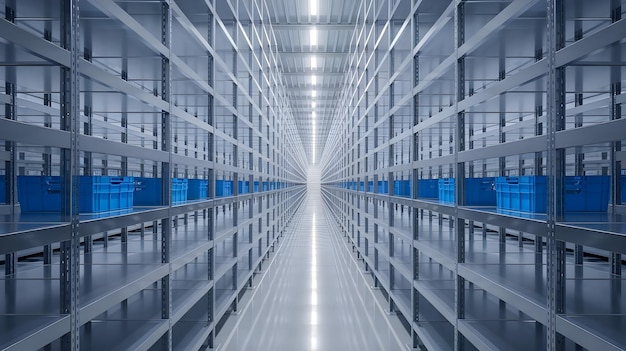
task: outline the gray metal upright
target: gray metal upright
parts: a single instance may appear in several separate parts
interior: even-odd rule
[[[61,313],[70,315],[70,330],[62,339],[63,348],[70,350],[80,350],[79,328],[80,324],[79,315],[80,238],[78,213],[79,197],[79,152],[78,135],[80,130],[79,125],[80,84],[79,67],[79,32],[79,0],[63,0],[61,9],[62,19],[61,23],[62,31],[62,47],[69,52],[70,62],[69,67],[61,67],[61,88],[62,92],[61,119],[61,128],[68,133],[70,147],[61,150],[61,209],[64,220],[70,223],[70,235],[69,240],[61,242],[60,257]]]

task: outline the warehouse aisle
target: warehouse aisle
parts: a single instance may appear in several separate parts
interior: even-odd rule
[[[378,350],[375,334],[371,328],[364,313],[364,307],[351,291],[338,261],[337,250],[344,250],[332,235],[328,229],[319,189],[309,189],[308,198],[300,210],[299,220],[292,224],[271,268],[271,284],[268,297],[257,312],[256,321],[247,336],[242,334],[241,330],[238,338],[241,350],[339,350],[343,351],[356,350]]]

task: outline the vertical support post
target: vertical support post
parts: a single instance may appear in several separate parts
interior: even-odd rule
[[[548,107],[547,126],[547,173],[548,179],[547,234],[547,284],[548,294],[547,307],[548,313],[547,336],[547,350],[552,351],[563,350],[565,346],[564,337],[556,332],[557,315],[564,312],[565,302],[565,243],[556,239],[556,223],[563,218],[563,209],[565,165],[565,150],[556,148],[556,138],[557,132],[564,129],[565,125],[565,68],[556,66],[556,52],[564,47],[564,0],[547,0],[547,32],[548,50],[547,61],[548,65],[547,100]]]
[[[79,100],[80,96],[79,85],[79,15],[79,0],[63,0],[61,10],[62,47],[70,53],[70,66],[61,68],[61,128],[70,133],[70,148],[61,150],[61,170],[62,200],[61,209],[63,218],[70,223],[70,239],[60,243],[60,300],[61,313],[70,315],[70,332],[63,336],[61,340],[62,348],[68,350],[80,350],[79,319],[78,311],[79,303],[80,245],[78,207],[79,186],[78,181],[80,159],[79,154],[78,136],[80,132],[79,125]]]
[[[413,324],[420,322],[420,294],[414,286],[415,282],[419,280],[420,261],[420,252],[415,246],[414,242],[419,240],[419,230],[420,220],[418,208],[413,207],[411,213],[412,220],[411,225],[413,243],[411,243],[412,253],[412,258],[413,282],[411,285],[412,294],[411,295],[412,317],[412,348],[419,348],[420,340]],[[416,9],[412,19],[413,32],[412,33],[413,38],[412,43],[413,48],[420,42],[419,21],[419,16]],[[412,186],[412,198],[417,200],[419,192],[419,171],[415,167],[412,171],[412,176],[411,180]],[[419,84],[419,53],[413,57],[413,88]],[[418,125],[419,121],[419,93],[413,97],[413,117],[412,126]],[[412,141],[413,147],[413,161],[419,161],[419,134],[414,132]]]
[[[575,101],[574,99],[575,106],[581,106],[583,103],[583,67],[576,67],[574,69],[575,83],[574,81],[575,89]],[[575,146],[575,163],[574,167],[576,176],[584,176],[584,155],[582,146]],[[574,40],[577,41],[583,38],[583,20],[574,20]],[[584,254],[582,245],[576,244],[574,250],[574,256],[575,264],[583,264],[583,258]],[[575,13],[577,18],[583,18],[582,2],[577,2],[574,4],[575,8]],[[583,114],[575,114],[575,129],[583,126]]]
[[[171,95],[171,64],[169,56],[161,55],[161,99],[169,103],[169,109],[161,111],[161,142],[160,149],[169,153],[169,161],[161,163],[161,190],[163,205],[168,206],[168,217],[161,219],[161,262],[165,264],[170,262],[171,258],[172,226],[172,218],[171,214],[172,196],[171,188],[172,184],[172,143],[170,111],[173,106]],[[172,301],[171,272],[161,279],[161,318],[168,320],[169,326],[168,330],[164,338],[162,338],[162,348],[166,350],[172,350],[172,324],[170,319],[172,312]],[[172,14],[169,1],[165,1],[161,5],[161,41],[168,49],[168,54],[171,55],[171,26]]]
[[[503,94],[498,97],[499,101],[499,120],[498,127],[499,143],[506,143],[506,135],[504,128],[506,125],[506,98]],[[506,76],[505,48],[505,44],[501,42],[499,56],[499,80],[504,80]],[[506,247],[505,243],[506,241],[506,227],[498,227],[499,241],[499,248],[500,254],[504,254]],[[498,162],[498,176],[506,176],[506,157],[499,157]]]
[[[9,208],[9,212],[12,216],[16,214],[17,197],[16,186],[17,179],[16,150],[16,141],[5,141],[5,151],[10,155],[5,162],[6,189],[5,190],[6,198],[5,202]],[[15,68],[9,66],[7,80],[11,80],[5,83],[5,92],[9,97],[9,103],[5,103],[5,118],[11,120],[16,120],[16,81]],[[5,274],[10,275],[15,273],[17,262],[17,258],[16,253],[12,252],[5,255]],[[7,54],[8,57],[15,60],[15,50],[11,48]],[[13,12],[16,10],[13,7]]]
[[[465,163],[458,160],[458,154],[465,150],[465,111],[458,111],[458,103],[464,99],[465,93],[465,57],[459,57],[458,52],[458,48],[464,44],[465,38],[465,4],[464,0],[459,0],[455,9],[455,47],[456,63],[455,68],[456,72],[456,93],[455,104],[457,107],[457,114],[455,122],[455,133],[456,135],[454,155],[455,168],[455,226],[456,241],[455,288],[455,308],[456,316],[454,338],[454,350],[464,350],[464,342],[463,335],[459,332],[458,325],[459,320],[465,318],[465,279],[458,274],[458,265],[465,262],[465,219],[459,218],[458,211],[458,207],[464,205],[465,201]]]
[[[209,132],[208,137],[208,160],[212,163],[212,167],[209,171],[209,198],[215,199],[215,190],[215,161],[214,156],[215,152],[214,137],[213,133]],[[215,326],[214,319],[214,310],[215,302],[214,289],[211,289],[207,295],[207,324]],[[210,207],[208,210],[207,224],[208,228],[208,240],[213,241],[215,237],[215,207]],[[212,49],[214,46],[214,33],[215,21],[213,12],[210,9],[207,18],[208,22],[207,31],[207,40]],[[208,281],[214,280],[215,268],[215,250],[214,245],[209,249],[208,256]],[[208,93],[208,110],[207,123],[215,128],[214,109],[214,96]],[[210,86],[214,88],[214,81],[215,77],[214,66],[214,58],[209,51],[207,64],[208,66],[208,82]],[[206,343],[209,348],[215,347],[214,342],[215,333],[211,332],[208,337]]]
[[[45,106],[52,106],[52,93],[51,95],[52,87],[51,74],[47,73],[44,77],[44,90],[46,91],[43,96],[43,102]],[[50,147],[44,147],[44,152],[42,156],[43,160],[43,175],[52,175],[52,156]],[[52,263],[52,246],[49,244],[44,246],[43,253],[44,264],[47,265]],[[48,41],[52,41],[52,27],[50,21],[46,21],[44,32],[44,39]],[[51,115],[46,115],[45,117],[44,126],[50,128],[52,125]]]
[[[621,162],[616,156],[617,154],[622,152],[622,141],[613,141],[611,144],[611,162],[612,160],[611,168],[612,172],[613,194],[611,209],[614,214],[616,211],[616,205],[621,205],[621,187],[625,185],[621,183],[621,173],[622,169]],[[611,120],[621,119],[621,104],[616,102],[617,98],[621,93],[621,81],[618,81],[611,84],[611,99],[610,108]],[[622,274],[622,256],[620,252],[612,252],[610,257],[611,273],[620,278]],[[613,54],[621,56],[619,49],[616,48]],[[616,70],[617,72],[611,76],[613,77],[620,75],[620,71]]]
[[[122,98],[121,123],[123,130],[121,134],[121,143],[128,143],[128,96],[124,95]],[[122,80],[128,80],[128,42],[124,38],[122,51],[123,49],[124,56],[122,60]],[[121,156],[121,176],[128,176],[128,156]],[[124,244],[128,242],[128,228],[124,226],[121,230],[121,240]]]
[[[612,190],[611,212],[615,213],[617,209],[616,205],[621,205],[622,201],[621,197],[623,186],[626,186],[621,180],[622,166],[622,161],[618,159],[617,155],[622,152],[622,141],[613,141],[611,144],[611,168]],[[611,67],[611,97],[610,110],[611,120],[621,119],[622,111],[622,104],[617,102],[617,98],[622,92],[621,80],[622,73],[619,67]],[[618,277],[622,276],[622,254],[618,252],[612,252],[610,257],[611,269],[612,274]],[[611,18],[612,22],[616,22],[622,19],[621,1],[611,0]],[[618,45],[614,45],[611,49],[611,62],[622,62],[622,53]]]
[[[544,88],[541,81],[537,80],[535,84],[535,135],[538,136],[543,134],[543,124],[541,121],[543,114],[544,107],[543,106],[543,94]],[[543,29],[537,27],[535,30],[535,61],[539,61],[543,59]],[[543,250],[544,240],[542,236],[536,235],[535,238],[535,256],[536,264],[540,265],[543,264]],[[536,152],[534,156],[534,175],[539,176],[544,174],[543,169],[543,157],[542,152]]]
[[[17,174],[16,157],[16,142],[9,140],[5,142],[5,151],[9,154],[9,158],[5,162],[5,166],[6,186],[5,190],[6,198],[5,202],[8,206],[10,215],[16,215],[17,196],[16,189]],[[9,103],[5,103],[5,119],[16,120],[16,111],[15,107],[17,76],[15,67],[5,67],[6,73],[5,93],[9,98]],[[15,273],[17,262],[16,254],[13,252],[5,255],[5,274],[8,275]],[[8,0],[5,5],[5,19],[10,22],[14,23],[16,14],[16,7],[17,5],[15,0]],[[16,62],[16,57],[15,48],[9,46],[6,50],[5,58],[7,62]]]

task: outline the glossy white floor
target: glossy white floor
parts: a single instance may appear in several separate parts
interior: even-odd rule
[[[239,322],[225,349],[232,350],[342,350],[381,350],[383,346],[373,327],[374,321],[366,314],[368,310],[356,291],[356,287],[344,260],[349,254],[337,234],[327,226],[332,225],[323,207],[319,187],[309,187],[307,198],[296,219],[292,222],[276,255],[263,278],[255,287],[255,293],[252,301],[237,317]]]

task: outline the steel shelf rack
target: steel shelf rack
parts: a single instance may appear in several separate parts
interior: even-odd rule
[[[277,46],[265,2],[256,0],[131,2],[111,0],[1,1],[0,100],[5,112],[0,122],[0,139],[5,144],[1,170],[6,180],[6,202],[0,206],[0,247],[5,273],[0,279],[4,293],[2,298],[0,349],[13,350],[125,349],[154,350],[217,348],[215,340],[227,319],[236,312],[252,287],[305,196],[305,168],[302,146],[281,80],[277,54],[270,49]],[[161,178],[162,203],[151,206],[138,206],[122,211],[88,214],[78,212],[78,175],[94,176],[103,175]],[[17,186],[18,177],[27,175],[60,176],[62,200],[57,213],[22,212]],[[208,181],[208,198],[172,204],[171,178],[203,179]],[[233,180],[233,196],[216,197],[216,180]],[[254,182],[273,184],[255,190]]]
[[[621,295],[623,255],[626,250],[626,232],[622,192],[625,131],[622,86],[624,82],[623,56],[626,28],[623,1],[512,0],[492,2],[466,0],[454,1],[371,0],[363,2],[353,35],[344,86],[321,164],[324,200],[365,272],[371,276],[377,292],[386,302],[390,318],[399,320],[416,349],[486,350],[515,349],[531,344],[538,350],[618,350],[626,347],[626,339],[620,334],[626,313]],[[502,212],[494,206],[470,206],[464,197],[467,178],[547,175],[548,212],[544,213]],[[607,213],[564,213],[564,176],[610,175],[612,190]],[[456,178],[454,204],[418,197],[417,180]],[[412,182],[411,194],[395,194],[393,185],[396,180]]]

